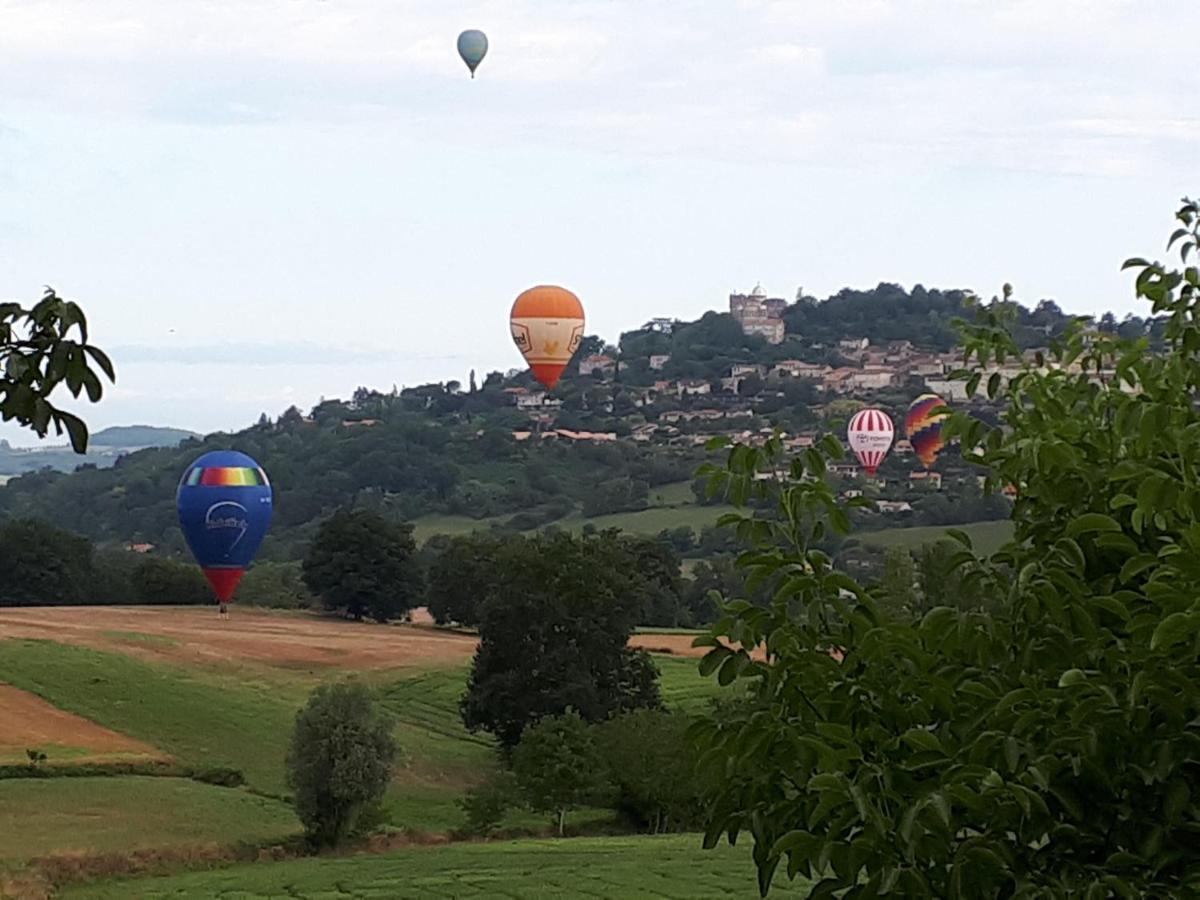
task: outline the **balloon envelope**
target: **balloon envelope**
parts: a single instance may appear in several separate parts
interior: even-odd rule
[[[468,67],[473,78],[476,69],[486,55],[488,48],[488,41],[486,36],[482,31],[471,29],[462,32],[459,36],[457,42],[457,48],[460,56]]]
[[[890,416],[881,410],[873,408],[859,410],[852,418],[848,426],[848,438],[849,446],[855,453],[868,475],[874,476],[879,466],[888,453],[894,438],[894,427]]]
[[[212,451],[201,456],[188,467],[180,482],[177,493],[177,507],[180,525],[188,545],[222,604],[228,602],[247,567],[253,559],[268,529],[272,512],[272,491],[265,472],[250,456],[234,451]]]
[[[915,453],[927,469],[931,468],[945,443],[942,437],[942,427],[948,413],[931,414],[934,409],[946,407],[945,402],[935,394],[923,394],[910,404],[905,419],[905,431]]]
[[[510,325],[513,340],[526,359],[535,378],[548,389],[552,389],[581,343],[585,324],[583,308],[577,296],[568,290],[555,286],[538,286],[525,291],[517,297],[511,310]]]

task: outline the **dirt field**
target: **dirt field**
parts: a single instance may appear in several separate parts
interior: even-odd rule
[[[249,661],[282,667],[341,667],[359,670],[462,663],[472,656],[477,641],[471,636],[419,626],[382,626],[295,613],[232,607],[229,620],[220,620],[214,607],[63,607],[0,609],[0,638],[39,638],[121,652],[148,658],[189,663]]]
[[[69,762],[96,762],[118,760],[167,760],[167,756],[155,748],[60,709],[34,695],[5,684],[0,684],[0,762],[26,762],[25,749],[40,748],[48,751],[53,762],[61,761],[51,747],[69,749]]]

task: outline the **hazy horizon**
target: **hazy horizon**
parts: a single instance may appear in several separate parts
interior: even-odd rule
[[[799,286],[814,297],[885,282],[993,293],[1007,280],[1025,304],[1051,298],[1072,313],[1143,313],[1119,264],[1129,255],[1159,256],[1179,196],[1194,191],[1200,117],[1178,114],[1194,107],[1200,76],[1162,50],[1192,7],[1173,0],[1146,7],[1110,0],[929,6],[916,0],[852,0],[836,4],[731,0],[686,10],[617,0],[415,3],[378,0],[225,0],[0,2],[0,299],[33,301],[47,283],[88,310],[96,343],[113,352],[119,380],[100,405],[81,407],[91,428],[138,423],[224,431],[364,385],[382,390],[521,365],[505,324],[512,298],[532,283],[563,283],[583,298],[591,332],[611,339],[654,315],[695,318],[755,284],[790,300]],[[466,27],[487,31],[491,47],[473,82],[454,51],[455,37]],[[0,436],[20,446],[37,440],[9,423]]]

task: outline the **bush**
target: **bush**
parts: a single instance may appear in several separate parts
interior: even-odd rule
[[[493,832],[503,820],[508,811],[521,804],[521,794],[513,773],[505,770],[497,773],[487,780],[471,788],[464,797],[458,800],[457,804],[466,816],[466,824],[462,832],[469,835],[485,836]]]
[[[363,813],[382,798],[391,776],[392,764],[397,752],[390,724],[380,711],[369,690],[359,682],[322,685],[314,691],[305,707],[297,713],[295,728],[287,759],[287,784],[294,794],[295,807],[310,842],[317,846],[335,846],[354,832]]]
[[[576,712],[569,711],[562,715],[544,719],[525,731],[512,756],[513,775],[525,801],[533,810],[554,813],[559,836],[564,835],[566,812],[586,803],[599,801],[610,787],[589,726]]]
[[[131,575],[134,595],[138,603],[162,605],[170,604],[181,605],[200,605],[214,603],[211,589],[197,565],[164,558],[146,556],[141,559]]]

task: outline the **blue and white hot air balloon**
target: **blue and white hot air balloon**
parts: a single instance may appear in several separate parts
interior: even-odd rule
[[[482,31],[471,29],[462,32],[459,36],[457,42],[458,53],[470,70],[473,80],[475,71],[486,55],[488,48],[488,39]]]

